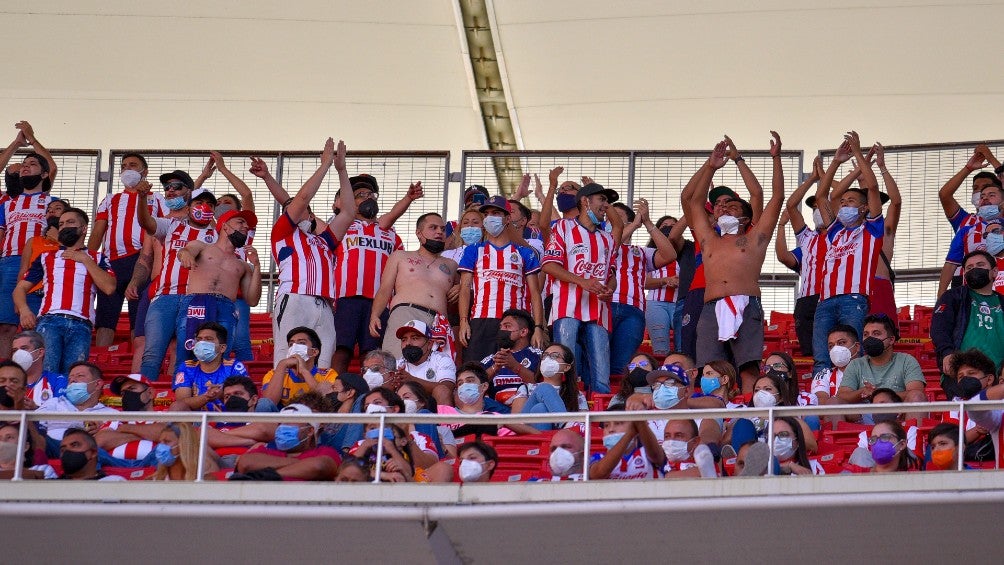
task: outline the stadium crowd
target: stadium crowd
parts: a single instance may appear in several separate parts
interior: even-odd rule
[[[261,159],[251,158],[248,171],[262,180],[283,211],[268,232],[277,274],[270,348],[251,345],[251,309],[262,299],[262,266],[252,242],[259,222],[251,190],[215,151],[196,180],[180,169],[151,178],[145,156],[128,152],[120,160],[120,189],[102,200],[93,217],[51,193],[57,165],[27,122],[18,122],[14,139],[0,155],[7,188],[0,204],[0,295],[0,363],[0,409],[77,414],[157,411],[278,412],[290,415],[281,422],[215,422],[204,431],[190,424],[134,420],[28,422],[24,453],[18,453],[19,421],[0,424],[0,476],[10,477],[18,460],[29,478],[193,480],[204,456],[204,477],[235,480],[302,480],[460,482],[579,480],[587,468],[590,479],[645,479],[954,469],[961,452],[968,468],[994,466],[1003,411],[885,413],[765,418],[744,416],[744,408],[1003,399],[1004,315],[1001,305],[1004,217],[1003,166],[986,146],[975,147],[972,157],[939,191],[939,200],[954,231],[934,309],[897,309],[891,260],[903,202],[880,145],[862,146],[857,132],[848,132],[827,167],[817,159],[809,176],[785,198],[780,135],[771,131],[772,176],[768,195],[730,137],[719,142],[680,193],[683,216],[658,215],[644,199],[629,203],[588,177],[562,180],[562,166],[547,172],[547,187],[528,173],[511,198],[470,185],[458,219],[423,213],[413,228],[420,247],[404,250],[397,221],[424,192],[419,181],[383,212],[378,178],[364,172],[349,176],[344,143],[326,139],[316,172],[295,192],[286,190]],[[767,322],[760,298],[760,274],[772,241],[777,260],[799,274],[798,298],[789,320]],[[535,416],[589,411],[672,411],[673,419],[603,421],[587,450],[583,423],[543,423]],[[93,351],[113,345],[124,302],[128,310],[132,372],[110,376]],[[388,424],[310,423],[307,414],[442,414],[445,423]],[[527,423],[447,424],[449,415],[533,414]],[[740,172],[746,194],[713,183],[715,172],[731,163]],[[918,337],[920,327],[931,338],[929,355],[900,343],[902,329]],[[314,199],[333,166],[340,188],[332,204]],[[229,181],[234,193],[215,195],[201,187],[217,171]],[[680,418],[690,409],[729,410],[733,418]],[[954,196],[972,175],[971,213]],[[261,376],[247,370],[264,355],[273,367]],[[630,244],[638,229],[649,236],[647,245]],[[853,160],[851,173],[837,179],[840,165]],[[790,224],[797,246],[789,250],[785,230]],[[19,163],[8,164],[23,148],[31,148]]]

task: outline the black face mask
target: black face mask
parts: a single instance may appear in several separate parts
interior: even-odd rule
[[[327,395],[327,397],[332,405],[333,411],[337,412],[341,407],[345,403],[341,400],[337,398],[339,393],[333,392]]]
[[[71,247],[77,243],[80,238],[80,233],[78,229],[73,227],[68,227],[60,230],[58,233],[57,239],[60,244],[66,247]]]
[[[240,413],[244,412],[248,412],[250,408],[249,404],[249,400],[239,396],[231,395],[224,404],[224,412],[236,412]]]
[[[964,377],[958,381],[958,397],[968,400],[979,394],[983,389],[981,381],[973,377]]]
[[[133,391],[123,391],[121,395],[122,407],[123,411],[144,411],[146,408],[146,404],[141,398],[142,393]]]
[[[445,242],[443,241],[428,239],[422,245],[425,249],[431,253],[439,255],[445,248]]]
[[[500,349],[511,349],[515,344],[510,332],[505,330],[499,330],[497,337],[497,344]]]
[[[238,231],[234,231],[228,235],[228,239],[232,245],[236,248],[243,248],[247,241],[247,234]]]
[[[672,231],[672,227],[668,226],[665,226],[659,229],[659,230],[663,235],[668,237],[669,236],[671,231]]]
[[[964,277],[967,286],[972,289],[978,289],[986,287],[991,282],[989,269],[980,268],[974,268],[965,273]]]
[[[24,192],[19,178],[21,177],[16,173],[5,172],[5,183],[7,194],[10,198],[15,198]]]
[[[771,376],[779,379],[784,382],[790,381],[790,375],[786,372],[773,368],[769,368],[764,374],[766,376]]]
[[[415,345],[409,345],[402,348],[402,355],[405,360],[412,364],[416,364],[422,357],[424,353],[423,348]]]
[[[47,228],[58,229],[59,221],[59,216],[54,216],[46,219]]]
[[[60,459],[64,473],[64,475],[72,475],[83,469],[87,465],[88,461],[86,452],[77,452],[66,450],[61,453]]]
[[[647,376],[649,371],[641,367],[637,367],[628,373],[627,377],[630,384],[636,388],[649,386],[647,380]]]
[[[866,354],[870,357],[876,357],[882,354],[885,350],[884,341],[875,337],[866,337],[861,343]]]
[[[371,220],[375,218],[380,210],[378,204],[373,198],[368,198],[361,203],[358,208],[359,215],[367,220]]]
[[[10,396],[7,392],[6,387],[0,385],[0,406],[11,410],[14,406],[14,398]]]
[[[19,179],[20,185],[22,192],[25,190],[30,190],[36,188],[42,181],[42,175],[31,175],[29,176],[20,176]]]
[[[872,418],[874,423],[877,424],[887,422],[898,421],[898,414],[892,413],[882,413],[880,414],[873,414]]]

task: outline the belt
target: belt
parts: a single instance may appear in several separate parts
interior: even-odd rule
[[[47,317],[47,316],[63,318],[70,320],[87,323],[88,325],[92,325],[90,320],[77,316],[67,314],[59,313],[48,313],[39,317]]]
[[[220,299],[226,300],[230,302],[234,302],[234,300],[227,296],[219,293],[192,293],[187,296],[205,296]]]
[[[391,310],[392,313],[395,310],[400,307],[408,307],[416,309],[427,313],[433,316],[438,316],[440,313],[430,308],[420,305],[412,303],[397,303]]]

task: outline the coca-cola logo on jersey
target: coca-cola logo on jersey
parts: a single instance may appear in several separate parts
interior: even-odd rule
[[[573,274],[586,278],[601,279],[606,277],[607,267],[606,263],[596,263],[590,262],[584,259],[578,259],[574,264],[572,271]]]

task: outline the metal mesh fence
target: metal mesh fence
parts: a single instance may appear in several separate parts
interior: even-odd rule
[[[92,219],[97,200],[97,192],[101,154],[101,150],[86,150],[56,149],[50,151],[57,167],[57,174],[51,190],[52,195],[69,202],[73,206],[88,212]],[[31,150],[27,149],[18,150],[11,159],[9,163],[20,163]]]

